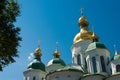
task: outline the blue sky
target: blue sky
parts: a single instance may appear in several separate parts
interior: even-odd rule
[[[92,26],[94,26],[94,30],[96,34],[100,37],[100,42],[104,43],[106,46],[110,51],[112,56],[114,55],[114,49],[113,45],[115,44],[117,45],[117,49],[120,53],[120,37],[119,39],[120,33],[120,4],[119,6],[120,2],[119,0],[18,0],[19,3],[21,7],[21,16],[17,18],[17,23],[16,21],[15,25],[20,27],[21,29],[21,34],[20,36],[24,39],[21,43],[21,47],[18,48],[20,52],[19,53],[19,57],[14,59],[16,59],[16,63],[11,64],[4,68],[3,72],[0,72],[0,79],[3,80],[23,80],[23,71],[25,71],[27,67],[27,65],[32,61],[27,58],[31,58],[30,54],[34,53],[34,52],[38,45],[38,40],[40,40],[40,47],[42,51],[42,61],[46,66],[48,62],[48,61],[52,59],[53,58],[53,54],[55,50],[57,40],[59,43],[59,51],[61,54],[61,59],[62,59],[67,63],[65,64],[70,64],[71,62],[71,51],[70,49],[73,43],[73,39],[75,35],[79,32],[78,21],[78,20],[80,16],[80,8],[84,8],[84,16],[88,19],[89,23],[89,30],[92,31]]]

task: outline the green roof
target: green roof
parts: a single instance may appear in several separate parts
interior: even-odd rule
[[[104,44],[103,44],[99,42],[94,42],[90,44],[89,45],[86,51],[87,52],[93,50],[97,48],[103,49],[107,49]]]
[[[62,61],[59,57],[59,59],[55,58],[53,60],[53,64],[60,64],[64,66],[66,65],[63,60]]]
[[[41,61],[41,60],[36,58],[32,61],[34,62],[32,62],[28,65],[27,69],[36,69],[40,70],[45,71],[45,66]]]
[[[116,60],[120,59],[120,55],[119,54],[114,56],[114,60]]]
[[[75,71],[80,72],[84,72],[84,71],[81,67],[80,65],[75,64],[71,64],[66,66],[63,68],[57,70],[60,71]]]
[[[64,61],[62,59],[58,58],[55,58],[51,60],[48,64],[48,66],[54,64],[62,64],[60,65],[65,66],[66,65]]]

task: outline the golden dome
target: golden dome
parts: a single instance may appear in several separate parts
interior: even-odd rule
[[[35,50],[35,54],[34,54],[36,58],[42,56],[40,48],[38,48]]]
[[[80,32],[75,36],[74,40],[74,44],[80,41],[86,40],[90,40],[94,42],[95,40],[95,42],[98,41],[99,37],[94,34],[95,33],[89,32]]]
[[[74,39],[74,43],[76,43],[80,41],[87,40],[92,40],[92,32],[81,33],[81,32],[77,34]]]
[[[56,50],[53,55],[54,55],[54,58],[59,58],[60,56],[60,52],[59,54],[58,50]]]
[[[79,18],[78,24],[81,29],[83,28],[87,29],[89,24],[87,18],[86,18],[83,16]]]
[[[92,33],[90,32],[88,32],[88,26],[89,24],[87,18],[86,18],[83,16],[82,15],[79,19],[78,24],[81,30],[80,31],[75,37],[74,39],[74,43],[76,43],[83,40],[87,40],[91,39],[92,35]]]
[[[59,58],[60,56],[60,54],[58,50],[58,42],[56,42],[56,49],[53,55],[54,55],[54,58]]]
[[[80,28],[80,32],[74,37],[74,42],[73,40],[74,44],[80,41],[85,40],[98,41],[98,37],[93,33],[95,32],[89,32],[88,29],[89,22],[88,22],[87,18],[82,15],[79,19],[78,24]]]

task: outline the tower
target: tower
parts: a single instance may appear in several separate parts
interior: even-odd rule
[[[41,58],[42,54],[40,48],[38,47],[35,51],[34,55],[34,59],[28,66],[26,71],[24,71],[23,75],[24,73],[24,80],[44,80],[46,74],[45,69],[45,65],[42,63]]]
[[[55,57],[53,59],[49,61],[47,66],[46,69],[47,72],[52,72],[58,69],[62,68],[66,65],[62,59],[60,57],[61,54],[60,53],[58,50],[58,43],[56,43],[56,49],[53,55]]]
[[[72,52],[72,63],[80,65],[82,68],[86,69],[86,65],[85,52],[88,46],[92,41],[93,43],[93,38],[92,34],[94,33],[90,32],[89,31],[88,29],[89,23],[86,17],[83,16],[83,9],[81,9],[81,16],[78,21],[78,25],[80,28],[80,32],[75,36],[71,50]],[[95,39],[98,40],[98,38],[95,34]]]
[[[112,75],[119,74],[120,72],[120,55],[117,50],[115,46],[115,54],[111,62],[110,63],[111,67],[110,65],[111,69],[111,73]]]
[[[87,48],[85,53],[87,65],[88,69],[87,67],[89,73],[92,74],[100,74],[106,76],[108,76],[109,69],[107,68],[109,63],[109,58],[110,60],[109,55],[110,57],[110,52],[109,51],[103,43],[99,42],[93,42],[89,44],[88,48]]]

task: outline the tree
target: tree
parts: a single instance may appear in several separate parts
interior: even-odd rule
[[[20,10],[18,2],[13,0],[0,0],[0,71],[2,71],[3,67],[4,67],[11,63],[15,62],[14,58],[12,57],[18,57],[18,46],[20,46],[20,41],[23,39],[19,36],[20,32],[20,28],[19,27],[15,27],[14,22],[16,22],[16,16],[17,18],[20,14]]]

